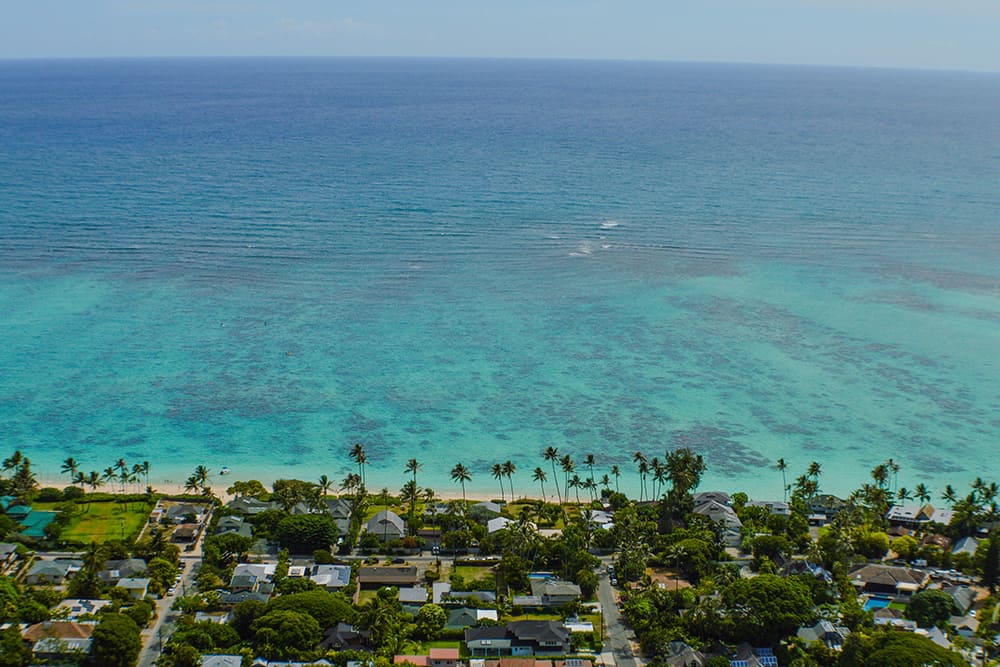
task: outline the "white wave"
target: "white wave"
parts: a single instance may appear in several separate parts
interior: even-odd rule
[[[621,223],[618,221],[612,220],[608,220],[601,223],[600,226],[603,229],[612,229],[620,226]]]

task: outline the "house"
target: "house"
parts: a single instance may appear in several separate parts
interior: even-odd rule
[[[729,494],[721,491],[707,491],[694,494],[693,500],[695,506],[709,502],[716,502],[727,506],[731,505],[731,498]]]
[[[766,501],[750,501],[746,503],[746,507],[758,507],[767,509],[771,515],[785,516],[789,516],[791,513],[790,505],[783,501],[770,500]]]
[[[219,625],[223,625],[229,623],[232,619],[232,614],[229,612],[217,612],[197,611],[194,618],[196,623],[211,623]]]
[[[886,515],[886,518],[890,526],[897,526],[913,530],[918,529],[926,525],[930,522],[935,510],[933,506],[929,504],[922,505],[896,505],[890,508]]]
[[[807,574],[812,576],[816,579],[820,580],[829,585],[833,585],[834,581],[832,574],[820,565],[812,563],[806,560],[791,560],[783,566],[781,571],[784,576]]]
[[[459,659],[459,650],[456,648],[431,648],[428,655],[395,655],[393,661],[394,664],[410,664],[420,667],[457,667]]]
[[[64,616],[66,620],[75,621],[84,615],[93,617],[99,610],[111,604],[111,600],[91,599],[77,599],[65,599],[56,606],[54,610],[54,616]]]
[[[450,582],[434,582],[432,585],[432,603],[436,604],[440,604],[445,596],[451,592],[451,586]]]
[[[950,619],[950,625],[957,633],[967,639],[971,639],[975,636],[979,626],[979,622],[974,616],[952,616]]]
[[[216,526],[215,535],[222,535],[235,534],[245,537],[252,537],[252,525],[247,522],[242,516],[228,516],[220,518]]]
[[[530,582],[532,597],[540,597],[543,606],[550,607],[556,607],[581,598],[581,588],[575,583],[554,579],[532,579]]]
[[[481,609],[467,608],[466,607],[449,610],[448,617],[445,627],[452,630],[476,626],[482,620],[498,621],[498,613],[496,609]]]
[[[119,580],[123,578],[129,578],[141,576],[147,570],[147,564],[145,560],[136,558],[113,560],[106,561],[104,569],[98,573],[99,578],[104,582],[112,586],[116,585]]]
[[[129,592],[131,598],[136,600],[145,598],[147,594],[150,581],[148,578],[122,578],[117,581],[116,587],[121,588]]]
[[[950,525],[952,520],[955,515],[955,511],[948,509],[936,509],[930,517],[930,522],[944,526]]]
[[[251,575],[261,582],[270,582],[275,574],[277,567],[277,563],[240,563],[235,566],[233,573],[233,577],[244,575]]]
[[[452,591],[446,596],[456,600],[471,600],[479,603],[494,604],[497,602],[496,594],[490,591]]]
[[[366,525],[366,531],[376,535],[382,542],[389,542],[402,539],[406,532],[405,523],[403,519],[395,513],[390,510],[382,510],[369,520]]]
[[[979,544],[979,540],[970,536],[959,539],[955,544],[951,554],[956,555],[964,553],[970,556],[974,556]]]
[[[571,652],[571,633],[564,625],[555,621],[527,621],[513,621],[502,627],[483,627],[469,628],[465,630],[465,640],[470,653],[473,657],[501,656],[560,655]]]
[[[24,582],[29,585],[60,585],[80,571],[83,565],[82,560],[70,559],[57,559],[53,560],[36,560],[25,577]]]
[[[359,568],[358,575],[358,583],[361,588],[380,588],[384,586],[414,586],[419,582],[416,566],[367,566]]]
[[[592,667],[593,664],[591,660],[580,658],[569,658],[562,660],[556,660],[552,661],[553,667]]]
[[[903,614],[901,610],[890,608],[892,607],[886,607],[875,610],[873,616],[875,625],[883,625],[906,631],[913,631],[917,629],[917,625],[915,621],[903,618]]]
[[[193,523],[185,523],[177,526],[173,532],[171,537],[172,541],[182,543],[191,543],[196,541],[198,537],[200,529],[200,525]]]
[[[459,662],[459,648],[431,648],[429,651],[429,667],[457,667]]]
[[[669,643],[664,661],[668,667],[704,667],[708,658],[701,652],[693,648],[684,642],[676,641]]]
[[[426,603],[429,597],[427,589],[419,586],[412,587],[403,587],[399,588],[397,594],[399,602],[404,605],[422,605]]]
[[[971,610],[976,598],[976,592],[971,589],[967,586],[953,586],[944,590],[950,596],[955,607],[958,611],[959,615],[965,615]]]
[[[340,622],[335,626],[328,628],[325,632],[319,648],[325,651],[332,650],[366,650],[370,642],[370,631],[359,631],[351,624]]]
[[[439,528],[430,528],[427,527],[418,529],[417,536],[425,541],[427,545],[432,548],[436,547],[440,548],[442,532]]]
[[[0,572],[6,572],[17,562],[18,558],[17,545],[13,543],[0,543]]]
[[[240,497],[232,500],[226,505],[230,510],[238,514],[252,516],[269,510],[278,509],[277,503],[263,501],[256,498],[248,497]]]
[[[757,648],[745,643],[738,647],[736,651],[730,658],[731,667],[778,667],[779,663],[773,653],[772,649],[763,647]]]
[[[242,663],[242,656],[238,655],[206,654],[202,656],[201,663],[201,667],[241,667]]]
[[[309,578],[313,582],[329,591],[337,590],[346,586],[350,583],[351,567],[347,565],[317,564],[312,567],[310,571]]]
[[[723,529],[723,543],[730,547],[738,547],[742,541],[741,529],[743,524],[736,513],[731,507],[716,500],[709,499],[695,505],[693,512],[707,517]]]
[[[202,505],[185,503],[169,506],[162,515],[170,522],[175,524],[194,523],[199,524],[203,522],[206,514],[206,507]]]
[[[831,519],[848,506],[848,502],[836,496],[829,494],[817,494],[808,500],[808,504],[811,517],[822,518],[823,523]]]
[[[493,534],[508,527],[508,525],[516,523],[517,522],[506,517],[499,516],[494,518],[493,518],[486,522],[487,530],[487,534]]]
[[[351,508],[351,502],[345,499],[339,498],[326,499],[326,503],[327,513],[333,518],[340,534],[347,534],[350,528]]]
[[[483,513],[495,515],[500,515],[503,510],[503,506],[499,503],[488,501],[472,504],[469,509],[470,514],[478,513],[482,512]]]
[[[811,626],[804,626],[799,628],[796,634],[799,639],[803,640],[806,644],[815,643],[820,643],[833,650],[840,650],[850,633],[848,628],[841,626],[836,626],[832,623],[826,620],[822,620]]]
[[[47,621],[29,626],[22,633],[22,637],[32,648],[33,655],[36,660],[47,664],[76,663],[80,657],[89,653],[94,624],[69,621]]]
[[[850,572],[849,576],[854,586],[860,590],[870,593],[877,593],[895,595],[911,595],[925,587],[929,581],[929,574],[924,571],[902,567],[877,564],[866,564]]]
[[[251,592],[257,590],[258,586],[258,577],[252,574],[234,574],[230,582],[229,588],[231,593]]]

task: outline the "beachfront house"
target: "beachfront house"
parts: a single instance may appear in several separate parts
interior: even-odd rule
[[[381,542],[390,542],[402,539],[406,533],[406,525],[404,520],[398,515],[390,510],[382,510],[368,521],[365,528],[367,532],[374,534]]]
[[[278,504],[273,502],[267,502],[251,497],[240,497],[234,499],[227,504],[228,508],[235,513],[242,515],[248,515],[252,516],[269,510],[278,509]]]
[[[696,504],[693,510],[694,513],[707,517],[722,528],[722,539],[724,544],[729,547],[739,547],[742,541],[742,523],[732,507],[708,496],[726,495],[716,492],[711,494],[705,494],[705,499],[699,503],[696,496]]]
[[[933,515],[935,511],[933,506],[929,504],[922,505],[896,505],[890,508],[886,515],[886,519],[891,527],[900,527],[912,530],[918,530],[930,524]]]

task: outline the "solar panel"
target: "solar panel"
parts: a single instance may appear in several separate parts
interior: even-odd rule
[[[773,649],[764,647],[766,648],[760,648],[756,649],[756,654],[760,657],[769,656],[773,656]]]
[[[778,662],[776,657],[772,655],[766,656],[760,656],[760,662],[763,667],[778,667]]]
[[[749,667],[749,660],[731,660],[731,667]]]

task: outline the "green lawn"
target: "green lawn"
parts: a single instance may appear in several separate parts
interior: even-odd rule
[[[73,518],[60,535],[60,540],[87,544],[92,542],[101,543],[109,541],[123,540],[127,542],[134,540],[148,519],[152,506],[146,503],[135,502],[127,504],[113,502],[77,503]],[[55,510],[60,503],[36,503],[32,508],[40,510]]]
[[[488,566],[477,566],[461,565],[453,568],[451,572],[461,576],[464,581],[468,582],[477,581],[484,578],[492,572],[492,567]]]
[[[901,611],[905,611],[907,605],[903,603],[897,602],[891,602],[888,607],[894,609]]]

